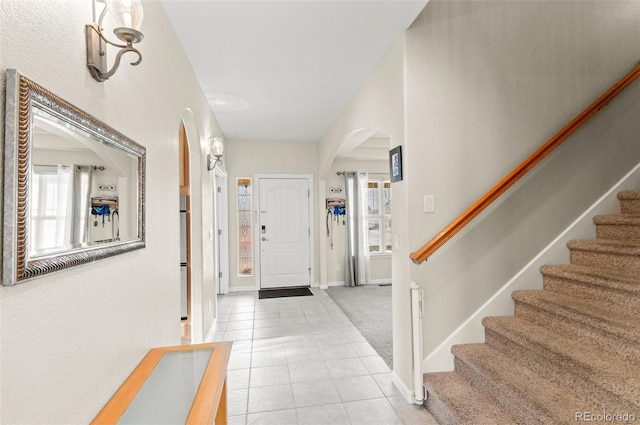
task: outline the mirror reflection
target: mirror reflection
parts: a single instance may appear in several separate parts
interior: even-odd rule
[[[137,237],[137,168],[138,162],[136,157],[106,144],[80,128],[71,126],[41,109],[34,107],[33,112],[30,223],[31,227],[29,256],[34,257],[63,249],[70,249],[98,244],[131,239]]]

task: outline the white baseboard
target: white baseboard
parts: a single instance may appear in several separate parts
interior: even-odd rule
[[[378,285],[383,284],[391,284],[392,282],[391,278],[387,278],[389,279],[379,279],[369,280],[371,281],[367,284],[374,284]]]
[[[327,284],[323,286],[322,284],[320,287],[322,289],[327,289],[327,287],[338,286],[345,286],[345,281],[336,281],[332,282],[327,282]],[[391,279],[376,279],[374,280],[369,280],[371,281],[367,284],[377,284],[375,285],[384,284],[391,284]]]
[[[408,402],[406,403],[422,405],[424,403],[421,401],[417,401],[414,397],[413,393],[404,383],[393,370],[391,373],[391,380],[398,390],[403,398]]]
[[[237,292],[256,291],[260,289],[254,285],[250,286],[230,286],[229,288],[229,292]]]
[[[566,245],[569,240],[593,238],[594,233],[593,216],[608,214],[617,208],[619,204],[616,193],[626,190],[636,190],[640,184],[640,163],[580,216],[500,289],[437,347],[423,359],[423,372],[436,372],[453,370],[453,356],[450,351],[453,344],[480,343],[484,342],[484,328],[481,323],[482,318],[489,316],[512,316],[514,312],[514,303],[511,295],[515,290],[530,289],[542,289],[542,280],[539,268],[546,264],[561,264],[569,262],[569,252]]]
[[[240,292],[255,291],[259,291],[257,290],[261,289],[255,286],[232,286],[229,288],[229,292]],[[314,288],[319,287],[322,289],[321,285],[319,283],[315,282],[316,283],[311,283],[310,287]],[[341,283],[344,285],[344,282]]]

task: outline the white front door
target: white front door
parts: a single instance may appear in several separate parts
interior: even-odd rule
[[[301,286],[309,286],[311,282],[310,275],[311,271],[310,248],[311,235],[309,209],[310,197],[309,178],[260,178],[259,182],[260,194],[258,231],[260,248],[260,285],[262,289]]]

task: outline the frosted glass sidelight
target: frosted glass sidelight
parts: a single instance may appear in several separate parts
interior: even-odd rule
[[[238,211],[238,276],[253,276],[253,245],[252,222],[252,186],[250,178],[237,178]]]

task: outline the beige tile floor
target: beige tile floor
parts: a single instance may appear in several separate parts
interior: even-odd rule
[[[225,340],[234,341],[228,369],[228,425],[360,425],[407,425],[438,424],[423,407],[407,403],[392,383],[390,369],[323,289],[312,289],[314,296],[268,299],[258,300],[257,291],[234,293],[218,297],[218,317],[215,327],[207,337],[206,342]]]

